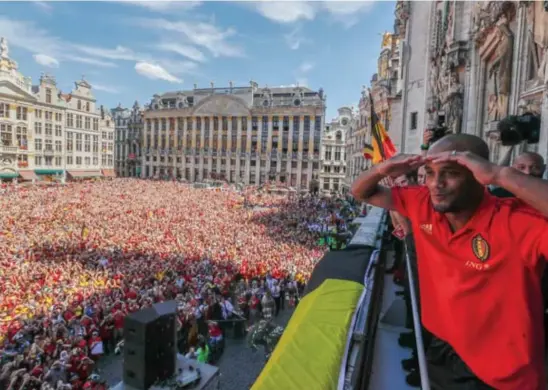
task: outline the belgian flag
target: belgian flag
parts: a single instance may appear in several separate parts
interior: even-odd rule
[[[372,137],[372,163],[375,164],[391,158],[397,153],[395,147],[386,130],[375,112],[373,99],[370,92],[371,125]]]
[[[372,160],[374,155],[374,149],[372,145],[365,143],[367,144],[364,144],[363,154],[365,159],[368,160]]]

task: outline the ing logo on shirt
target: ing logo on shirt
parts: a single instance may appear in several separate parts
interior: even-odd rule
[[[490,247],[486,240],[479,234],[472,239],[472,248],[473,252],[477,259],[481,261],[481,262],[485,262],[489,258],[490,254]]]

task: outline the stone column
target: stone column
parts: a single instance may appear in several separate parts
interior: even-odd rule
[[[309,137],[308,150],[309,148],[308,157],[307,179],[308,178],[307,184],[307,188],[310,188],[310,183],[313,178],[313,174],[318,172],[313,172],[314,160],[314,149],[315,127],[315,119],[316,121],[315,115],[310,115],[310,128]]]
[[[221,164],[223,148],[222,140],[225,133],[224,127],[223,124],[223,118],[219,116],[219,128],[217,140],[217,146],[216,153],[217,151],[216,162],[216,173],[219,174],[221,173]],[[228,123],[228,118],[227,121]]]
[[[147,140],[151,132],[151,121],[148,119],[144,121],[144,126],[142,143],[142,147],[140,156],[141,160],[141,178],[145,178],[145,171],[147,152],[148,148],[150,148],[150,144],[149,146]],[[149,126],[150,123],[150,128]]]
[[[255,173],[255,183],[256,185],[260,183],[261,163],[262,157],[261,159],[262,147],[262,126],[263,128],[262,116],[258,116],[257,128],[258,128],[257,132],[257,136],[256,159],[256,165],[254,175]]]
[[[186,143],[187,127],[187,123],[188,117],[181,117],[181,122],[177,121],[177,131],[178,137],[182,137],[182,148],[180,151],[178,150],[177,154],[181,156],[181,177],[186,179]],[[179,145],[179,139],[177,139],[177,150]],[[182,127],[179,131],[179,123],[180,123]]]
[[[298,155],[297,176],[297,188],[301,188],[302,169],[303,153],[304,121],[304,116],[302,115],[300,116],[299,127]]]
[[[191,183],[196,181],[195,172],[196,165],[195,162],[196,152],[196,148],[197,126],[197,119],[194,115],[193,117],[189,118],[191,122],[192,127],[191,140],[191,152],[190,175],[190,179]]]
[[[283,115],[279,116],[278,117],[278,126],[277,135],[278,139],[277,156],[276,177],[279,181],[282,170],[283,158],[282,159],[283,141],[284,136],[283,125]]]
[[[232,130],[233,118],[231,115],[227,117],[228,124],[227,137],[227,142],[225,152],[225,156],[226,162],[225,167],[226,175],[225,175],[228,182],[232,182],[231,168],[232,148]]]
[[[293,117],[291,114],[289,117],[288,145],[288,149],[287,147],[288,152],[287,165],[286,171],[287,177],[287,183],[291,186],[292,164],[292,159],[293,149],[292,151],[293,146],[292,145],[294,133],[293,135],[293,128],[294,124]]]
[[[242,127],[242,123],[243,117],[237,117],[237,126],[236,133],[237,131],[236,144],[236,151],[235,170],[236,178],[232,178],[234,179],[232,180],[239,181],[243,179],[240,174],[241,164],[241,154],[242,150],[241,147]]]
[[[546,80],[545,80],[543,96],[543,101],[541,109],[541,124],[540,137],[538,147],[538,153],[546,159],[548,155],[548,75],[546,75]]]
[[[268,123],[267,144],[266,152],[267,154],[265,171],[266,169],[266,179],[264,180],[268,180],[270,173],[272,157],[272,151],[273,125],[273,119],[272,115],[268,115]]]
[[[250,162],[251,146],[252,140],[251,142],[252,134],[252,117],[248,115],[247,120],[247,143],[245,147],[245,156],[246,160],[245,175],[245,184],[249,186],[250,180],[251,169]]]

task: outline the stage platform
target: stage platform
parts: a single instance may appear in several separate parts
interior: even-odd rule
[[[220,390],[220,376],[219,369],[216,367],[208,364],[200,363],[195,360],[185,358],[182,354],[177,354],[177,372],[182,368],[182,373],[176,378],[183,383],[192,381],[196,377],[196,373],[200,372],[200,378],[191,384],[183,387],[171,387],[153,386],[148,389],[151,390],[164,390],[177,388],[195,390]],[[136,390],[135,388],[121,382],[110,388],[114,390]]]

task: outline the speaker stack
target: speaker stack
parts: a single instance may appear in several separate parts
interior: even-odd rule
[[[124,365],[123,378],[124,384],[140,390],[146,390],[157,381],[162,381],[170,378],[175,374],[177,357],[176,340],[176,315],[177,305],[175,300],[156,304],[150,307],[131,314],[126,317],[124,323]]]

